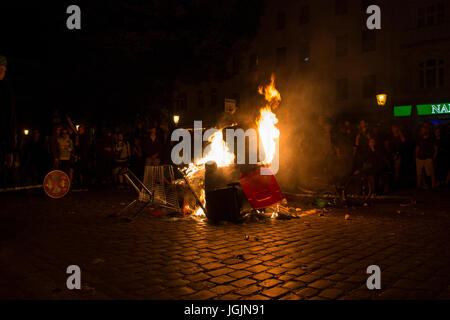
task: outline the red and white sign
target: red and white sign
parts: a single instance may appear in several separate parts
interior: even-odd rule
[[[45,177],[43,183],[44,192],[50,197],[56,199],[64,197],[68,192],[70,188],[70,180],[68,176],[65,172],[59,170],[55,170],[48,173]]]

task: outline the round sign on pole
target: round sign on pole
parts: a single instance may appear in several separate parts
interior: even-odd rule
[[[58,170],[53,170],[46,175],[44,179],[43,184],[44,192],[50,197],[56,199],[64,197],[68,192],[70,188],[70,180],[68,176],[65,172]]]

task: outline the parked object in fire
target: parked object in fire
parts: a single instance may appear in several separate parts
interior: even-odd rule
[[[283,200],[283,195],[275,177],[269,168],[264,167],[260,167],[247,173],[241,173],[240,178],[240,182],[243,190],[247,198],[253,209],[260,209],[269,207],[275,205]],[[261,175],[261,171],[264,171],[265,175]]]
[[[237,222],[241,217],[241,203],[239,195],[239,189],[234,185],[224,188],[220,188],[210,191],[206,191],[206,204],[207,210],[206,215],[208,219],[215,222],[220,221],[224,221]]]

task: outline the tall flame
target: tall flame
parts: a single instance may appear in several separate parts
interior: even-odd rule
[[[270,84],[264,87],[260,86],[258,92],[264,95],[267,102],[265,107],[261,108],[259,118],[257,121],[260,140],[264,150],[265,158],[261,161],[265,164],[271,164],[276,152],[276,142],[280,135],[280,132],[276,125],[279,122],[276,116],[271,110],[277,108],[281,100],[281,95],[275,87],[275,79],[272,73]]]
[[[278,120],[276,116],[271,110],[276,109],[281,101],[281,95],[275,87],[275,78],[272,74],[270,83],[266,87],[260,86],[257,91],[264,96],[267,102],[265,106],[261,108],[259,117],[256,121],[261,144],[265,155],[263,163],[269,165],[272,163],[276,151],[276,142],[280,135],[280,131],[277,127]],[[206,203],[204,184],[204,176],[205,164],[210,161],[215,162],[219,168],[231,165],[234,161],[235,157],[234,153],[230,151],[223,137],[222,131],[219,130],[208,139],[210,143],[208,146],[209,149],[203,157],[194,163],[190,163],[188,168],[184,170],[191,185],[197,189],[196,192],[199,196],[200,201],[205,207]],[[203,210],[198,206],[193,214],[196,216],[204,216]]]

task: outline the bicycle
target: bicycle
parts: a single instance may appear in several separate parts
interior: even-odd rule
[[[353,173],[337,179],[330,179],[326,176],[322,177],[315,177],[308,179],[308,185],[299,185],[298,189],[304,193],[319,198],[331,198],[332,203],[337,206],[341,206],[345,205],[350,206],[362,206],[369,200],[372,195],[373,191],[369,181],[368,175],[360,171],[358,174]]]

